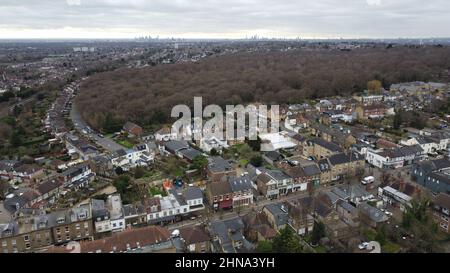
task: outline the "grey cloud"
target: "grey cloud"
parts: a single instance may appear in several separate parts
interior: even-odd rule
[[[270,33],[274,36],[357,37],[389,37],[450,36],[450,16],[450,1],[442,0],[322,0],[221,0],[66,0],[29,0],[13,1],[0,0],[0,38],[13,31],[25,31],[41,29],[76,28],[88,32],[93,29],[103,29],[112,33],[117,29],[125,29],[144,34],[181,35],[185,33],[196,33],[203,36],[214,35],[237,35]]]

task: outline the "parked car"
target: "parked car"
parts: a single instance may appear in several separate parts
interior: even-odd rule
[[[369,244],[368,242],[362,242],[362,243],[358,245],[358,248],[361,250],[368,249],[366,248],[370,245]]]
[[[361,182],[363,185],[367,185],[372,183],[376,180],[375,179],[373,176],[367,176],[369,177],[365,177]]]

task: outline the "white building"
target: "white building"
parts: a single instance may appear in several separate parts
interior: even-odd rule
[[[399,168],[404,166],[404,155],[400,153],[399,153],[395,150],[377,150],[367,149],[366,156],[366,161],[370,164],[381,169],[394,168]]]
[[[110,221],[111,231],[114,232],[123,231],[125,228],[125,219],[124,219],[122,203],[120,194],[115,194],[113,195],[109,195],[107,201],[107,208],[109,212],[110,217]]]
[[[298,145],[296,144],[290,140],[290,138],[287,134],[287,132],[280,132],[278,133],[273,133],[263,134],[259,135],[259,136],[261,140],[261,151],[266,152],[271,151],[275,151],[281,149],[292,149],[294,148]]]
[[[222,151],[223,148],[228,148],[229,146],[226,141],[224,141],[220,140],[213,136],[214,137],[208,138],[202,138],[200,141],[200,148],[204,151],[209,153],[212,149],[214,149],[219,152]]]
[[[142,144],[137,146],[133,149],[125,150],[124,149],[116,151],[114,155],[112,155],[111,159],[111,163],[115,168],[120,167],[125,170],[128,170],[137,166],[147,166],[153,162],[155,157],[155,153],[154,150],[150,150],[147,144]]]

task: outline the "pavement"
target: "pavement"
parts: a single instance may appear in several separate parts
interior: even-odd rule
[[[89,138],[93,141],[99,146],[111,153],[118,150],[122,149],[126,149],[125,147],[119,144],[108,138],[98,136],[98,133],[92,130],[92,133],[84,134],[83,133],[82,131],[88,126],[83,120],[80,113],[78,111],[74,102],[73,101],[72,106],[70,113],[70,117],[74,125],[76,130],[81,134],[82,134]]]

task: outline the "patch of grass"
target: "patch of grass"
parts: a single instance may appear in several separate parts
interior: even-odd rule
[[[167,194],[162,190],[156,187],[150,187],[149,190],[149,194],[151,194],[153,196],[157,195],[166,196]]]
[[[119,144],[125,147],[130,149],[134,147],[134,144],[126,140],[117,140],[119,141],[115,141]]]
[[[249,160],[245,159],[241,159],[240,158],[239,163],[242,167],[248,166],[247,165],[249,162]]]
[[[385,253],[398,253],[401,249],[400,245],[396,244],[392,242],[386,242],[382,247],[382,251]]]

